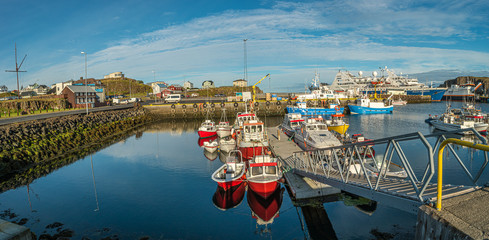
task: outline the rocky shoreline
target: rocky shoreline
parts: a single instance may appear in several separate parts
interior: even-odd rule
[[[52,170],[75,161],[81,157],[98,150],[121,137],[129,134],[148,123],[154,121],[154,117],[144,108],[132,108],[132,109],[98,112],[85,115],[73,115],[9,125],[0,127],[0,192],[11,188],[12,178],[16,184],[28,184],[30,180],[35,179],[34,175],[38,177],[48,173]]]

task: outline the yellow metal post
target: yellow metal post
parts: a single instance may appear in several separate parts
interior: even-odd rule
[[[467,147],[484,151],[489,151],[489,146],[487,145],[480,144],[476,144],[472,142],[465,141],[458,139],[454,138],[450,138],[445,140],[440,144],[440,146],[438,152],[438,168],[437,199],[436,208],[439,212],[440,211],[442,207],[442,185],[443,163],[443,152],[446,145],[450,143]]]

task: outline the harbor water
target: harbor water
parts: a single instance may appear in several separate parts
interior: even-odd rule
[[[37,236],[63,234],[74,239],[306,239],[314,238],[329,239],[413,239],[416,227],[416,215],[402,211],[382,203],[378,203],[347,194],[342,194],[327,202],[293,203],[284,185],[269,199],[264,200],[253,195],[246,187],[236,194],[232,205],[224,207],[217,201],[219,194],[217,184],[211,180],[211,174],[222,165],[224,155],[217,153],[209,154],[200,147],[197,132],[200,122],[167,122],[147,126],[123,140],[36,179],[27,185],[21,185],[0,194],[0,217],[10,222],[20,222],[33,231]],[[393,114],[363,115],[346,116],[350,124],[349,134],[362,133],[366,138],[375,139],[414,132],[429,134],[434,130],[424,121],[430,114],[442,114],[446,106],[445,102],[396,106]],[[444,182],[458,184],[471,184],[453,159],[448,156]],[[482,154],[469,149],[460,149],[465,153],[463,160],[474,172],[482,163]],[[409,158],[427,158],[421,144],[401,144]],[[281,124],[282,118],[260,117],[269,127]],[[423,169],[426,163],[413,161],[413,169]],[[489,177],[486,170],[479,183],[489,182]],[[489,104],[478,105],[485,112],[489,112]],[[272,219],[263,220],[263,213]],[[462,103],[451,103],[456,107]]]

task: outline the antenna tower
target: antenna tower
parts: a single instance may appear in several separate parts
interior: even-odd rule
[[[27,53],[24,57],[20,64],[21,65],[18,65],[17,58],[17,53],[16,42],[15,45],[15,60],[16,70],[4,70],[7,72],[16,72],[17,78],[17,84],[18,96],[19,100],[21,98],[19,84],[19,72],[28,72],[26,71],[21,71],[20,69],[24,61],[27,56]]]

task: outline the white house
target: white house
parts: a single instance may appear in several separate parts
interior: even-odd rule
[[[243,79],[238,79],[233,81],[233,86],[236,87],[247,87],[247,81]]]
[[[64,82],[54,84],[53,86],[56,88],[56,95],[60,95],[63,90],[66,86],[72,85],[74,81],[72,80]]]
[[[189,82],[191,81],[187,81],[183,84],[183,88],[186,89],[192,89],[194,87],[193,83]]]
[[[153,94],[157,94],[162,92],[165,89],[167,89],[167,85],[163,84],[154,84],[153,87]]]
[[[113,73],[108,74],[110,75],[106,75],[105,74],[104,79],[115,78],[123,78],[124,76],[125,75],[121,72],[115,72]]]
[[[4,93],[8,92],[8,88],[4,85],[3,85],[1,86],[0,87],[0,93]]]

